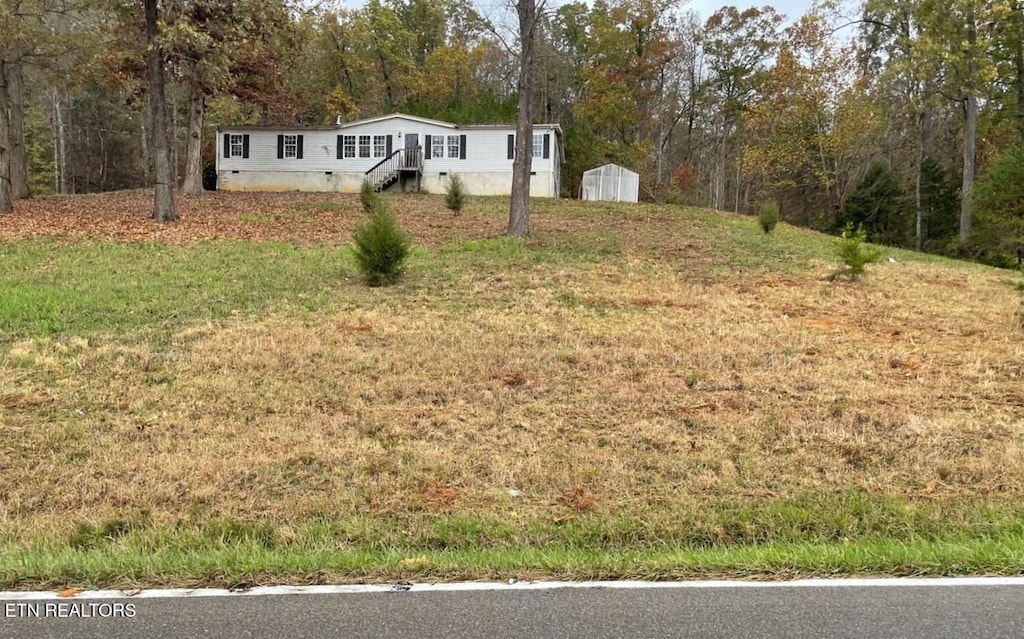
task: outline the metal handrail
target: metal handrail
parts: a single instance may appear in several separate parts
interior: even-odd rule
[[[410,159],[405,152],[411,149],[401,148],[396,150],[364,173],[375,187],[379,187],[401,169],[416,169],[422,172],[423,166],[422,147],[418,146],[413,149],[415,155]]]

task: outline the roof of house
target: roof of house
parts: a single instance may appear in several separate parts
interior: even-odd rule
[[[392,114],[363,119],[341,124],[336,128],[344,128],[366,124],[391,119],[403,119],[421,123],[451,128],[457,128],[457,125],[442,121],[419,117],[401,113]]]
[[[401,113],[396,113],[353,121],[331,126],[307,126],[303,125],[287,126],[252,125],[230,126],[219,126],[217,131],[226,130],[237,131],[241,130],[288,131],[328,131],[341,130],[357,126],[390,119],[403,119],[415,122],[460,130],[506,130],[515,128],[515,124],[460,125]],[[559,124],[544,123],[546,124],[533,124],[534,128],[553,130],[561,136],[561,130]]]

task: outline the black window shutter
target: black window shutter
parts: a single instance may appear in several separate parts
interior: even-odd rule
[[[243,158],[249,158],[250,140],[250,136],[246,133],[243,137]]]
[[[509,134],[507,140],[508,138],[507,151],[507,156],[509,160],[514,159],[515,147],[515,138],[514,134]]]
[[[343,135],[337,135],[337,148],[336,159],[343,159]]]
[[[431,159],[432,144],[431,143],[431,135],[425,135],[425,152],[424,159]]]
[[[225,133],[223,143],[223,158],[230,158],[230,134]]]
[[[393,151],[393,135],[386,135],[386,157],[390,157]]]
[[[297,148],[296,159],[303,159],[303,135],[297,135]]]
[[[284,155],[284,135],[277,135],[277,158],[282,159]]]
[[[459,159],[466,159],[467,141],[467,137],[464,133],[458,137],[460,137],[460,152]]]
[[[543,139],[543,158],[547,160],[550,156],[550,134],[544,134]]]

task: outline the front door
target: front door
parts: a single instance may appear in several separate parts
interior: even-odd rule
[[[418,138],[418,134],[414,134],[406,133],[404,139],[404,145],[405,151],[404,155],[406,168],[416,168],[418,165],[418,154],[415,152],[419,145]]]

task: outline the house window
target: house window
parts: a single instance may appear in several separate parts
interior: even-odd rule
[[[447,150],[449,158],[460,158],[460,139],[458,135],[447,135]]]
[[[356,136],[352,135],[345,135],[343,138],[343,158],[356,158]]]
[[[431,154],[433,158],[441,158],[445,157],[444,153],[445,145],[445,136],[441,135],[436,135],[431,137]],[[457,152],[455,157],[458,157]]]
[[[284,137],[283,149],[284,147],[284,158],[297,158],[298,141],[298,136],[293,134],[289,135],[285,134]]]
[[[239,134],[230,134],[230,157],[243,157],[244,150],[243,141],[243,135]]]
[[[386,157],[386,136],[382,135],[373,135],[373,157],[378,158]]]
[[[537,158],[541,158],[543,155],[543,134],[534,134],[532,140],[532,153],[533,157]]]
[[[367,158],[371,157],[371,148],[370,144],[371,136],[367,135],[359,135],[359,158]]]

